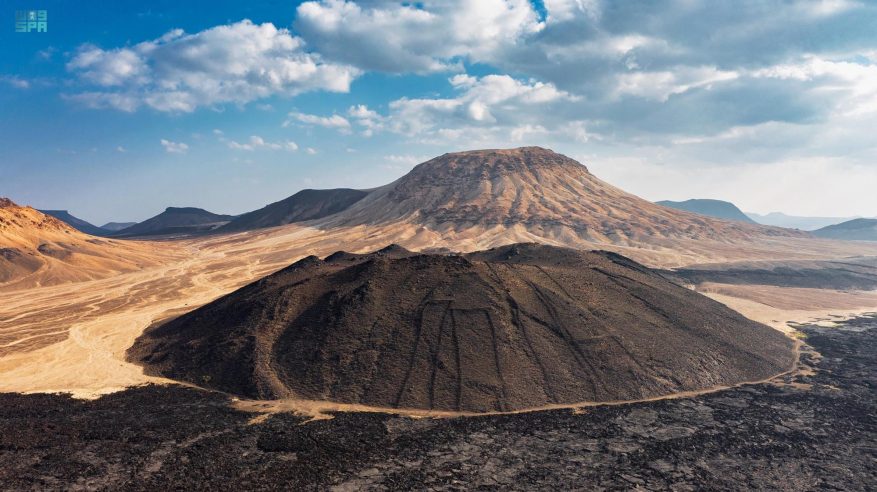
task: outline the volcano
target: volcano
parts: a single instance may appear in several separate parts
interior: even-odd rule
[[[623,245],[654,242],[663,238],[716,240],[726,242],[772,236],[805,237],[802,232],[724,220],[660,206],[623,191],[597,178],[582,164],[568,157],[540,147],[524,147],[512,149],[478,150],[445,154],[418,165],[399,180],[372,191],[365,197],[324,223],[328,226],[347,226],[367,224],[388,224],[408,221],[441,234],[479,234],[492,229],[515,230],[520,237],[526,235],[563,244],[586,242]]]
[[[650,269],[615,253],[579,251],[536,244],[518,244],[467,254],[415,254],[397,246],[362,255],[339,252],[322,259],[311,256],[191,312],[146,331],[129,351],[129,358],[144,365],[148,374],[160,375],[251,398],[298,398],[385,407],[472,412],[509,411],[580,402],[603,402],[644,399],[765,379],[789,369],[793,362],[792,341],[776,331],[745,318],[715,301],[672,283]]]

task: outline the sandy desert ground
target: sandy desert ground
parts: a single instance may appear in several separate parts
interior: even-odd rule
[[[17,290],[0,290],[0,392],[68,392],[78,397],[90,398],[146,382],[162,381],[144,375],[141,368],[125,361],[125,351],[148,325],[205,303],[310,254],[323,256],[339,250],[358,252],[371,251],[395,242],[413,250],[441,248],[470,251],[513,242],[546,241],[522,230],[469,231],[447,236],[418,226],[396,224],[385,226],[362,226],[324,230],[300,224],[233,235],[160,243],[164,259],[161,265],[102,279]],[[572,246],[590,249],[612,249],[654,267],[670,267],[700,263],[749,259],[815,259],[877,254],[877,244],[837,242],[799,238],[775,238],[756,244],[742,244],[693,241],[648,249],[581,243]],[[873,292],[828,292],[817,289],[711,285],[703,288],[708,294],[756,320],[781,329],[787,320],[803,321],[867,311],[877,311],[877,295]]]

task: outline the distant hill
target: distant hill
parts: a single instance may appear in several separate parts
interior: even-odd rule
[[[673,201],[659,201],[654,203],[659,205],[721,219],[752,223],[756,223],[732,203],[725,201],[710,199],[691,199],[679,202]]]
[[[218,215],[200,208],[188,207],[168,207],[165,211],[156,216],[114,233],[112,237],[152,236],[159,235],[186,235],[206,232],[217,228],[231,221],[235,217],[230,215]]]
[[[825,227],[812,232],[818,237],[845,240],[858,240],[877,241],[877,219],[870,219],[860,218]]]
[[[82,219],[80,219],[72,215],[66,210],[38,210],[42,213],[56,218],[62,221],[76,229],[84,233],[96,236],[107,236],[110,232],[110,231],[94,225]]]
[[[99,227],[105,230],[113,232],[121,230],[132,226],[138,223],[134,222],[109,222]]]
[[[859,217],[816,217],[794,216],[787,215],[780,212],[772,212],[764,215],[748,212],[746,214],[756,222],[761,224],[810,231],[858,218]]]
[[[156,264],[155,250],[149,245],[93,237],[78,230],[66,222],[27,206],[19,206],[9,199],[0,197],[0,289],[18,289],[103,278],[123,272],[133,271]]]
[[[340,189],[316,190],[309,189],[303,190],[283,200],[268,205],[258,210],[240,215],[229,223],[219,228],[216,232],[233,232],[284,225],[291,223],[318,219],[341,212],[366,196],[368,192],[359,190],[342,188]]]

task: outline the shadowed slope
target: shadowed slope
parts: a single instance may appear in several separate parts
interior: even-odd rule
[[[762,379],[788,369],[793,359],[792,342],[777,332],[746,319],[714,301],[676,285],[631,260],[611,253],[585,252],[530,244],[508,246],[466,255],[415,254],[395,246],[366,256],[339,252],[322,260],[312,256],[165,324],[148,330],[129,351],[129,357],[144,364],[147,371],[252,398],[292,397],[392,407],[470,411],[504,411],[583,401],[609,401],[639,399]]]
[[[858,240],[877,241],[877,219],[860,218],[829,226],[813,231],[813,234],[819,237],[844,240]]]
[[[196,207],[168,207],[164,212],[144,221],[111,234],[115,237],[123,237],[169,235],[190,234],[210,231],[227,223],[235,216],[216,214]]]
[[[107,236],[111,231],[104,229],[72,215],[66,210],[40,210],[44,214],[49,215],[58,219],[78,230],[87,234],[98,236]]]
[[[726,220],[731,220],[748,223],[756,224],[756,222],[745,214],[734,204],[726,201],[710,199],[691,199],[683,201],[671,201],[667,200],[655,202],[658,205]]]
[[[268,205],[258,210],[243,214],[217,230],[217,232],[233,232],[278,226],[293,223],[323,218],[345,210],[368,194],[366,191],[342,188],[340,189],[318,190],[307,189],[299,192],[283,200]]]

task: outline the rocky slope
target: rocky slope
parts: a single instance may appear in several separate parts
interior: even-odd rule
[[[125,244],[120,242],[88,236],[60,220],[42,213],[30,207],[19,206],[5,198],[0,198],[0,285],[2,289],[54,284],[72,281],[93,279],[156,264],[157,260],[146,245],[133,243]]]
[[[639,399],[763,379],[788,369],[793,362],[792,342],[778,332],[743,317],[720,304],[670,282],[645,267],[616,254],[524,244],[461,255],[414,254],[396,246],[363,256],[339,252],[322,260],[312,256],[178,318],[146,331],[128,353],[131,359],[146,365],[145,371],[253,398],[302,398],[379,406],[476,412],[505,411],[584,401],[609,401]]]
[[[505,228],[563,244],[572,244],[582,241],[619,244],[635,244],[668,238],[705,239],[729,242],[772,236],[805,237],[801,232],[716,219],[656,205],[605,183],[593,175],[579,162],[550,150],[537,147],[524,147],[515,149],[483,150],[445,154],[421,164],[397,181],[375,190],[348,209],[326,221],[326,226],[370,225],[409,221],[441,234],[459,234],[472,230],[474,234],[497,228]]]

